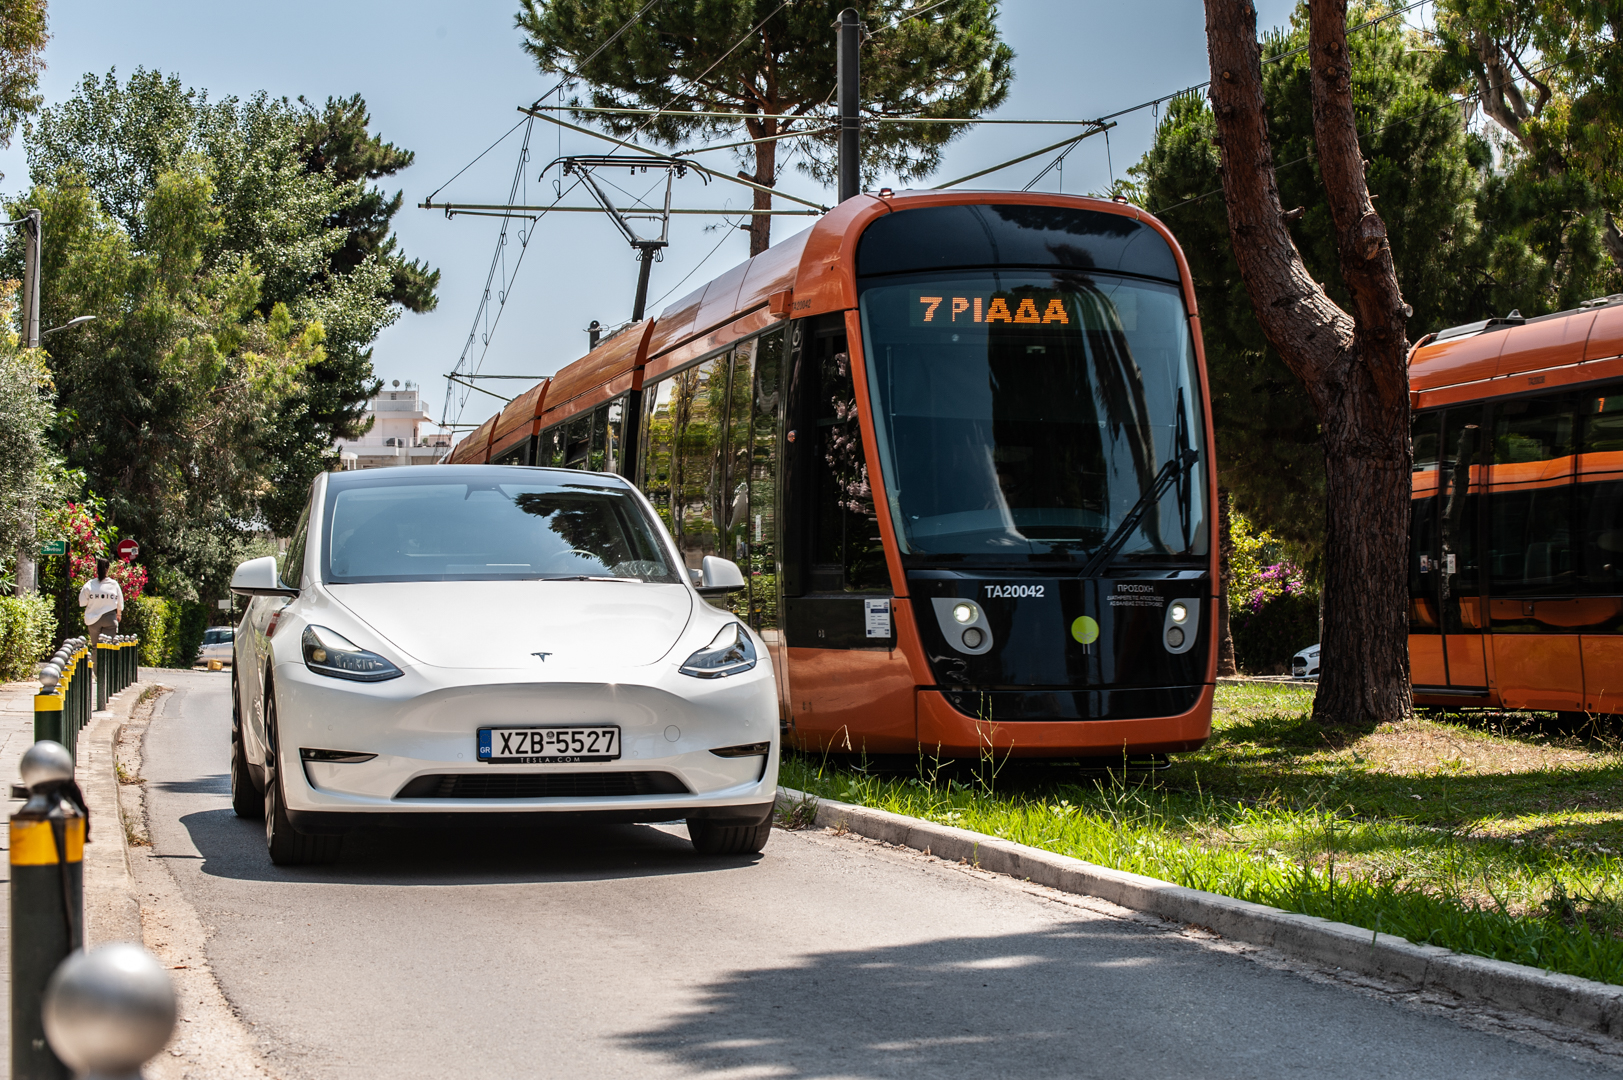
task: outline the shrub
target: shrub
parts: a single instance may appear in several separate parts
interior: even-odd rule
[[[14,681],[33,678],[37,664],[50,656],[54,645],[57,625],[50,599],[40,594],[0,597],[0,681]]]
[[[139,663],[147,668],[167,666],[169,643],[172,639],[171,610],[174,606],[170,601],[159,597],[143,596],[127,602],[121,632],[139,635]]]
[[[1231,608],[1231,627],[1237,666],[1243,671],[1254,674],[1288,673],[1290,657],[1296,652],[1318,641],[1318,602],[1315,594],[1301,592],[1277,594],[1263,601],[1257,607]]]

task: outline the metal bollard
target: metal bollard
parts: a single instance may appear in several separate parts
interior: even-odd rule
[[[108,685],[110,674],[109,646],[104,642],[98,640],[93,659],[96,695],[93,711],[105,710],[109,694]]]
[[[42,740],[60,741],[64,706],[63,696],[60,690],[61,670],[54,661],[40,665],[39,678],[41,686],[34,699],[34,739],[37,743]]]
[[[63,963],[52,978],[44,1001],[43,1026],[52,1047],[63,1061],[88,1080],[140,1080],[140,1067],[165,1047],[174,1031],[177,1011],[175,995],[169,975],[160,962],[142,947],[132,943],[117,943],[74,954]]]
[[[62,960],[83,945],[83,848],[88,836],[88,818],[81,793],[73,780],[74,762],[65,745],[52,741],[37,742],[21,758],[21,777],[30,794],[27,802],[10,820],[10,945],[11,971],[10,1028],[12,1080],[65,1080],[69,1072],[48,1046],[40,1014],[47,983]]]

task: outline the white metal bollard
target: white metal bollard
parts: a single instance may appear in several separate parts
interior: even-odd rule
[[[176,1000],[170,977],[160,962],[141,946],[130,943],[115,943],[72,955],[59,966],[47,987],[43,1011],[44,1030],[54,1052],[84,1080],[140,1080],[140,1067],[163,1049],[172,1035],[176,1021]]]

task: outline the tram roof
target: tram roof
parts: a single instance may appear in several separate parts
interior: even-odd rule
[[[1411,351],[1408,368],[1414,408],[1521,392],[1543,386],[1555,386],[1623,375],[1623,293],[1588,301],[1576,309],[1525,319],[1516,311],[1507,316],[1452,327],[1422,341]]]
[[[487,423],[457,444],[447,462],[488,453],[493,441],[503,441],[523,423],[521,401],[531,401],[536,431],[624,389],[640,384],[643,371],[656,375],[770,326],[775,321],[856,307],[855,248],[866,227],[893,211],[941,206],[1005,205],[1068,206],[1126,217],[1145,224],[1164,239],[1172,251],[1191,312],[1196,305],[1181,251],[1165,226],[1147,212],[1128,203],[1082,196],[994,190],[901,191],[883,195],[869,193],[844,201],[803,230],[668,304],[658,316],[625,328],[555,374],[510,403],[493,433]]]

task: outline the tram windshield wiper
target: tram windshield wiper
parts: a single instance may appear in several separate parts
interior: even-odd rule
[[[1164,464],[1149,489],[1145,491],[1083,569],[1082,576],[1087,578],[1096,576],[1108,564],[1128,538],[1139,526],[1147,513],[1158,504],[1172,484],[1179,481],[1197,462],[1199,456],[1197,450],[1184,448]]]

